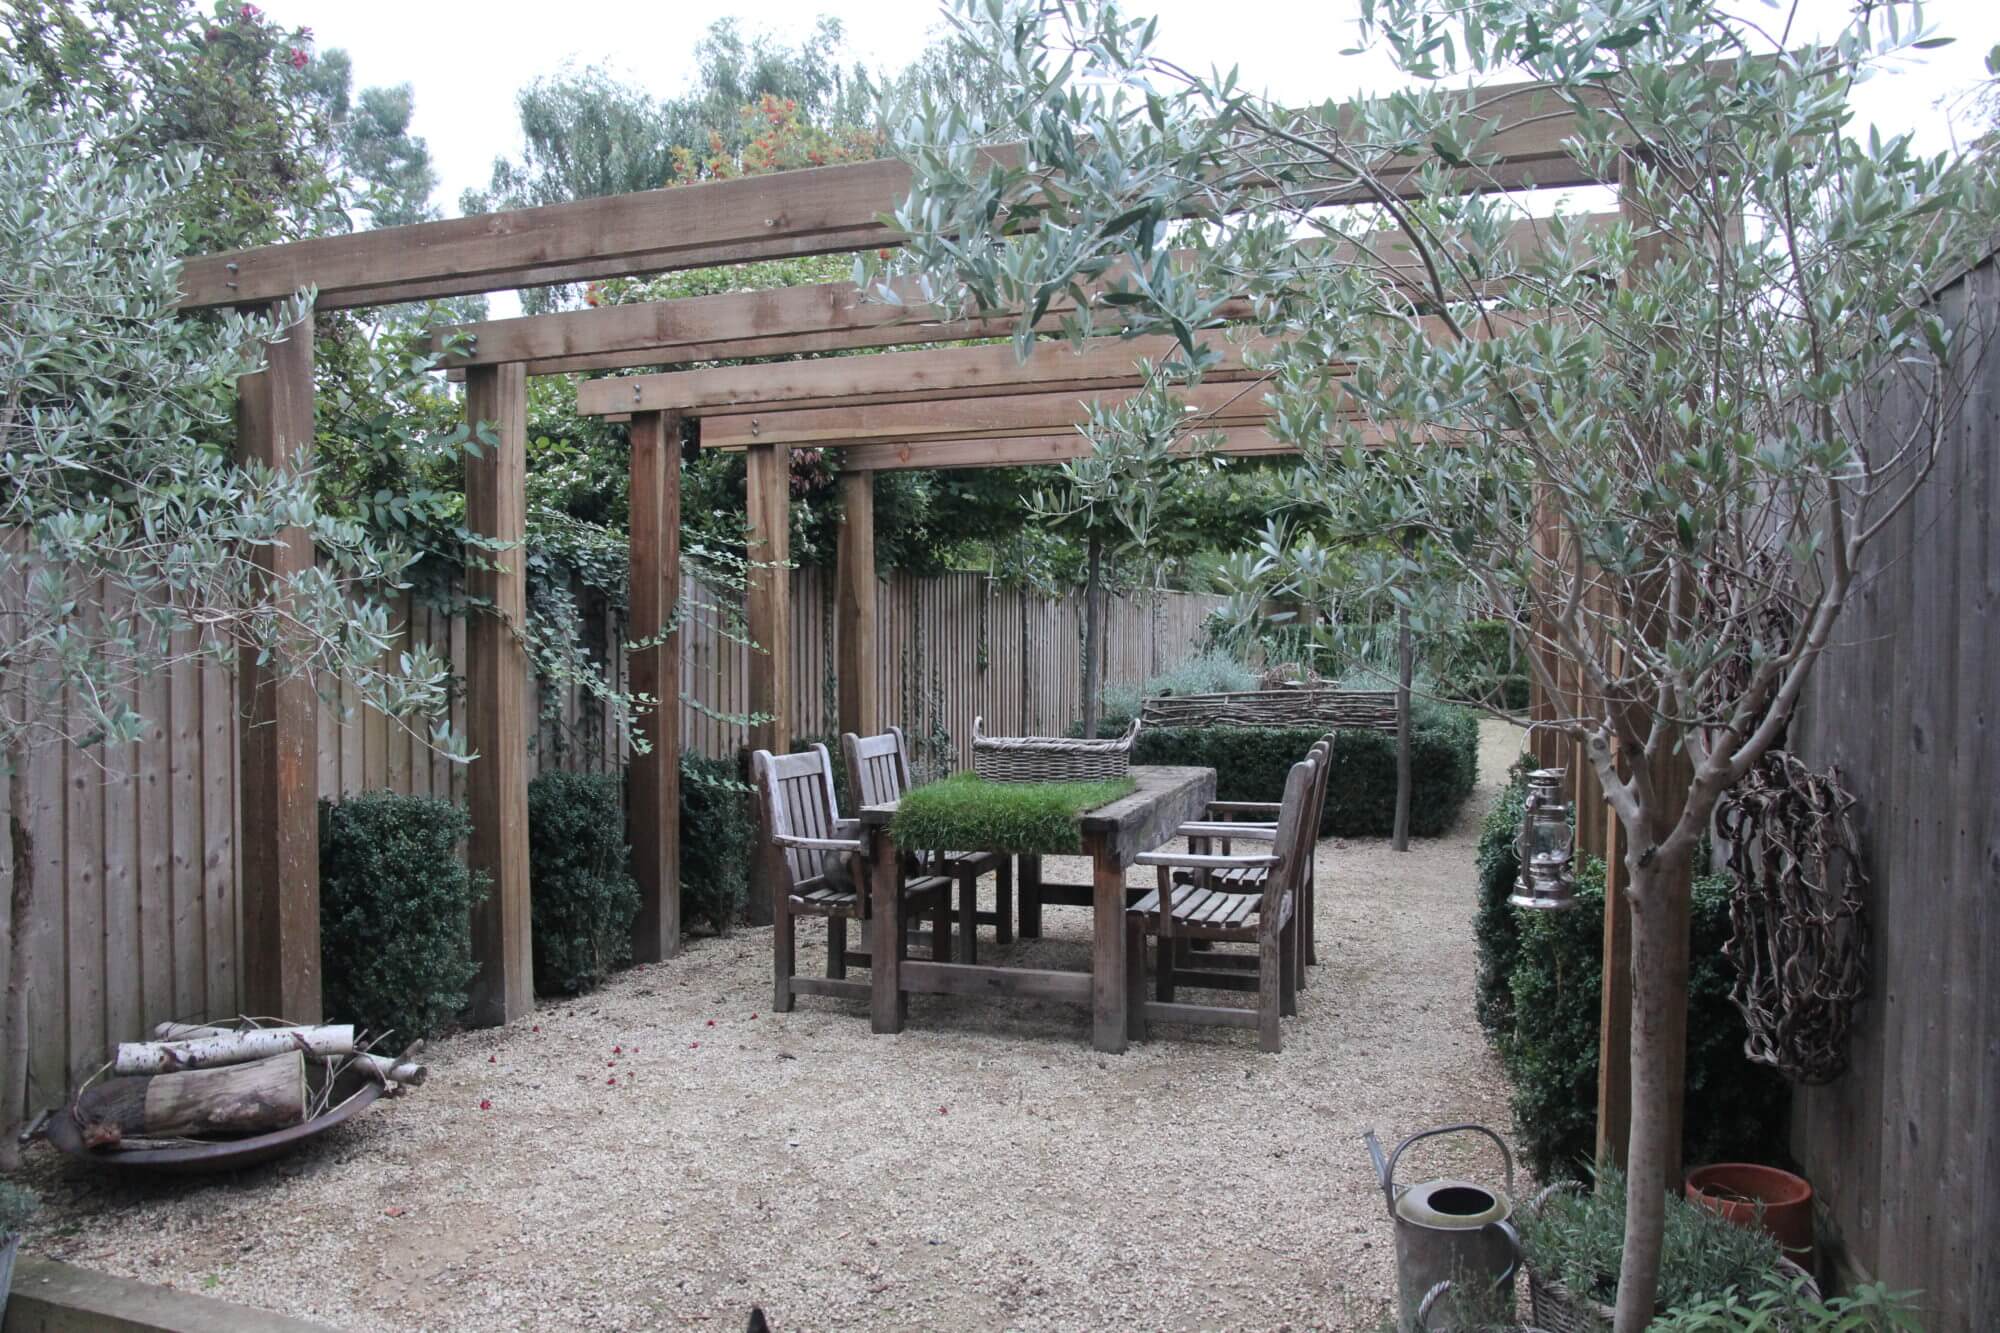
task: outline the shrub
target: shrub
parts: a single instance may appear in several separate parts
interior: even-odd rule
[[[1219,727],[1142,729],[1133,760],[1141,764],[1177,764],[1213,767],[1216,771],[1218,800],[1275,801],[1281,798],[1287,772],[1323,733],[1321,728]],[[1418,836],[1437,836],[1450,828],[1476,779],[1478,735],[1477,718],[1463,710],[1418,701],[1413,705],[1411,829]],[[1347,727],[1337,732],[1321,836],[1388,836],[1393,829],[1396,788],[1396,739],[1394,733]]]
[[[1509,625],[1499,619],[1465,621],[1426,643],[1428,666],[1439,696],[1455,701],[1498,708],[1517,713],[1527,710],[1530,683],[1524,662],[1518,658]]]
[[[1259,688],[1258,674],[1227,651],[1212,648],[1185,658],[1167,671],[1149,678],[1142,686],[1125,683],[1107,685],[1101,690],[1102,711],[1100,716],[1117,713],[1129,724],[1144,698],[1165,695],[1183,695],[1250,691]]]
[[[1607,1167],[1600,1175],[1595,1190],[1557,1191],[1540,1209],[1523,1209],[1517,1218],[1525,1261],[1537,1272],[1560,1281],[1572,1295],[1608,1304],[1614,1300],[1624,1241],[1625,1183],[1622,1173]],[[1781,1253],[1776,1240],[1760,1230],[1736,1225],[1712,1210],[1671,1192],[1667,1200],[1658,1300],[1666,1308],[1717,1297],[1729,1291],[1748,1292],[1785,1288],[1778,1266]]]
[[[1502,1023],[1495,1042],[1511,1083],[1518,1141],[1523,1157],[1542,1180],[1576,1175],[1591,1162],[1595,1149],[1603,936],[1604,878],[1602,862],[1591,858],[1578,873],[1577,908],[1559,912],[1508,911],[1516,918],[1504,1005],[1495,1002]],[[1729,997],[1731,972],[1721,950],[1729,932],[1727,876],[1703,875],[1694,881],[1683,1154],[1689,1163],[1740,1158],[1768,1160],[1781,1152],[1790,1094],[1782,1076],[1744,1056],[1745,1026]],[[1506,959],[1509,947],[1502,929],[1482,933],[1482,958]],[[1488,912],[1482,883],[1481,916]]]
[[[1518,949],[1522,910],[1508,905],[1520,869],[1515,844],[1524,807],[1526,764],[1516,764],[1510,775],[1510,780],[1484,819],[1476,856],[1478,884],[1475,918],[1477,960],[1475,1007],[1478,1020],[1490,1038],[1499,1039],[1511,1028],[1513,1019],[1512,972]]]
[[[1823,1299],[1802,1275],[1780,1290],[1767,1289],[1748,1296],[1733,1291],[1695,1305],[1670,1309],[1650,1326],[1650,1333],[1829,1333],[1921,1333],[1923,1326],[1916,1309],[1914,1293],[1896,1293],[1879,1283],[1861,1284],[1848,1295]]]
[[[757,846],[749,787],[738,778],[736,763],[683,752],[680,763],[681,850],[680,855],[681,901],[684,927],[700,921],[717,933],[726,933],[740,914],[747,895],[747,872]]]
[[[462,859],[459,846],[472,830],[465,810],[441,798],[378,792],[320,804],[321,941],[324,996],[328,1015],[378,1033],[392,1030],[406,1038],[429,1036],[464,1008],[476,969],[470,946],[470,910],[485,892],[485,877],[472,874]]]
[[[22,1233],[39,1210],[40,1198],[33,1190],[10,1181],[0,1181],[0,1237],[17,1236]]]
[[[570,995],[593,989],[617,966],[631,958],[632,924],[639,905],[639,889],[630,871],[619,776],[550,770],[533,779],[528,788],[531,906],[535,988],[541,995]]]

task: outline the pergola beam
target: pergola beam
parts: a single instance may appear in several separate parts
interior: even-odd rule
[[[1010,336],[1016,323],[1011,311],[946,317],[921,303],[917,285],[905,278],[890,283],[903,304],[868,298],[853,283],[841,282],[610,306],[454,326],[439,330],[433,339],[449,376],[460,379],[470,365],[521,362],[535,375],[795,356]],[[1513,224],[1504,248],[1521,263],[1533,259],[1544,247],[1547,219],[1527,218]],[[1067,293],[1058,293],[1038,328],[1054,330],[1075,305]],[[1618,214],[1597,214],[1569,220],[1572,230],[1593,234],[1618,220]],[[1227,302],[1217,316],[1234,323],[1254,318],[1250,302]],[[1345,242],[1323,264],[1355,263],[1362,256]],[[1400,244],[1394,234],[1383,234],[1371,250],[1393,254]],[[1413,263],[1406,270],[1411,289],[1421,286],[1422,269]]]
[[[1071,430],[1033,435],[1002,437],[980,436],[939,440],[862,442],[847,444],[839,453],[842,470],[859,469],[871,472],[1055,465],[1089,455],[1092,443],[1080,432]],[[1298,453],[1297,448],[1274,437],[1266,427],[1235,426],[1206,434],[1214,436],[1213,454],[1234,457],[1275,456]],[[1372,447],[1380,445],[1379,433],[1363,425],[1364,442]]]
[[[699,184],[368,231],[192,258],[182,268],[183,309],[233,306],[285,297],[311,286],[322,309],[429,300],[475,292],[701,267],[760,258],[861,250],[900,244],[903,236],[881,220],[907,193],[911,179],[907,165],[892,159]],[[1485,164],[1453,171],[1464,192],[1606,184],[1573,157],[1565,143],[1578,132],[1578,117],[1541,83],[1519,83],[1447,94],[1494,128],[1481,143]],[[1393,194],[1421,194],[1429,154],[1374,163],[1377,176]],[[1297,202],[1321,207],[1374,202],[1367,190],[1329,190]],[[1018,144],[983,150],[1001,161],[1018,155]]]
[[[1088,423],[1093,403],[1109,407],[1125,403],[1141,392],[1131,377],[1126,388],[1097,390],[1085,397],[1073,392],[1027,393],[931,401],[708,416],[704,420],[704,446],[724,450],[780,443],[794,447],[822,447],[867,442],[1037,435],[1072,432]],[[1189,430],[1262,423],[1270,413],[1261,384],[1253,382],[1203,383],[1177,391],[1186,407]]]
[[[712,416],[749,406],[780,412],[832,407],[939,401],[1017,393],[1069,393],[1083,395],[1133,386],[1142,362],[1165,363],[1183,356],[1177,341],[1169,336],[1107,337],[1089,339],[1080,350],[1063,340],[1039,340],[1023,360],[1011,344],[924,350],[696,370],[593,380],[578,385],[577,408],[585,416],[680,409]],[[1204,373],[1204,383],[1233,382],[1256,374],[1246,363],[1246,353],[1268,352],[1275,344],[1259,335],[1215,342],[1221,361]]]

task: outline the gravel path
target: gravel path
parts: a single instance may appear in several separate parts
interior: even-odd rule
[[[48,1203],[30,1251],[354,1329],[738,1329],[758,1302],[778,1329],[1370,1328],[1393,1294],[1389,1227],[1358,1136],[1371,1126],[1387,1138],[1458,1119],[1507,1124],[1505,1086],[1472,1018],[1471,858],[1478,824],[1520,733],[1490,722],[1482,735],[1481,785],[1452,834],[1396,856],[1384,841],[1328,841],[1320,846],[1319,965],[1278,1057],[1258,1054],[1250,1031],[1165,1029],[1121,1058],[1089,1050],[1087,1014],[1066,1005],[915,996],[903,1035],[872,1037],[864,1004],[805,997],[790,1016],[769,1014],[769,940],[762,930],[696,942],[674,963],[632,969],[584,1000],[543,1005],[531,1021],[437,1043],[429,1083],[297,1157],[228,1181],[131,1186],[87,1174],[39,1148],[34,1166]],[[1018,961],[1075,966],[1088,957],[1088,915],[1052,907],[1042,940],[1014,946]],[[1452,1169],[1491,1178],[1498,1165],[1443,1146],[1417,1162],[1418,1178]],[[1083,868],[1054,863],[1049,877],[1070,879]]]

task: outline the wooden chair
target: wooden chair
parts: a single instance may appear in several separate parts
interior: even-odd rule
[[[958,883],[959,893],[960,962],[976,963],[977,926],[983,923],[996,926],[996,943],[1006,945],[1012,940],[1013,858],[998,852],[913,851],[907,854],[906,873],[942,875]],[[898,801],[913,784],[904,735],[900,728],[890,727],[885,733],[864,738],[849,732],[841,738],[851,794],[859,806],[876,805]],[[977,882],[989,870],[995,873],[996,911],[984,913],[977,908]]]
[[[868,966],[869,953],[848,949],[847,921],[866,921],[873,913],[858,823],[839,817],[829,754],[822,744],[800,753],[780,756],[759,749],[752,754],[752,772],[758,795],[759,823],[773,896],[774,954],[774,1009],[789,1013],[797,994],[823,994],[868,999],[869,983],[845,977],[848,965]],[[915,915],[932,919],[932,957],[949,958],[951,880],[940,875],[905,878],[900,891],[905,920]],[[796,976],[795,916],[823,916],[829,925],[825,979]]]
[[[1303,880],[1316,831],[1306,824],[1307,809],[1321,763],[1311,755],[1290,769],[1268,852],[1223,855],[1163,850],[1140,854],[1135,863],[1156,867],[1158,884],[1127,912],[1128,1029],[1131,1037],[1144,1039],[1151,1021],[1173,1021],[1257,1028],[1262,1050],[1281,1051],[1280,1016],[1295,1014],[1298,961],[1296,930]],[[1255,988],[1259,1000],[1255,1009],[1175,1003],[1177,942],[1196,939],[1257,944]],[[1145,994],[1145,941],[1148,933],[1157,937],[1154,999]],[[1243,889],[1228,887],[1248,881],[1229,878],[1236,872],[1263,871],[1261,882]],[[1208,882],[1175,883],[1176,870],[1206,872]]]
[[[1310,838],[1298,911],[1298,985],[1303,990],[1309,985],[1308,965],[1317,965],[1314,937],[1316,886],[1316,848],[1330,774],[1334,734],[1329,732],[1313,745],[1308,756],[1318,758],[1314,788],[1308,795],[1307,818]],[[1273,838],[1280,802],[1216,801],[1207,808],[1205,820],[1181,826],[1176,835],[1189,839],[1191,851],[1206,853],[1218,842],[1221,854],[1228,854],[1235,838],[1266,843]],[[1261,882],[1264,872],[1255,869],[1226,876],[1230,887],[1244,892]],[[1226,966],[1252,961],[1237,955],[1220,955],[1208,961]],[[1202,872],[1185,870],[1176,873],[1178,882],[1195,883]]]

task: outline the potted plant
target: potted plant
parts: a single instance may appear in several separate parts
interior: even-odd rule
[[[1768,1289],[1747,1297],[1735,1292],[1688,1307],[1669,1311],[1653,1323],[1649,1333],[1823,1333],[1920,1333],[1922,1326],[1911,1293],[1892,1293],[1882,1284],[1863,1284],[1848,1295],[1823,1300],[1803,1275],[1783,1289]]]
[[[1572,1184],[1545,1189],[1518,1219],[1534,1323],[1555,1333],[1593,1333],[1611,1326],[1624,1240],[1626,1187],[1623,1173],[1608,1167],[1599,1170],[1595,1191]],[[1784,1258],[1777,1241],[1762,1231],[1738,1227],[1713,1211],[1676,1196],[1668,1201],[1656,1308],[1663,1311],[1739,1293],[1780,1292],[1800,1281],[1817,1296],[1808,1275]]]
[[[1718,1163],[1690,1170],[1684,1183],[1687,1197],[1740,1226],[1760,1228],[1778,1240],[1787,1257],[1809,1271],[1813,1269],[1814,1235],[1812,1186],[1804,1178],[1775,1167],[1746,1163]]]
[[[31,1189],[6,1181],[0,1181],[0,1319],[4,1319],[13,1270],[23,1231],[39,1206],[38,1196]]]

